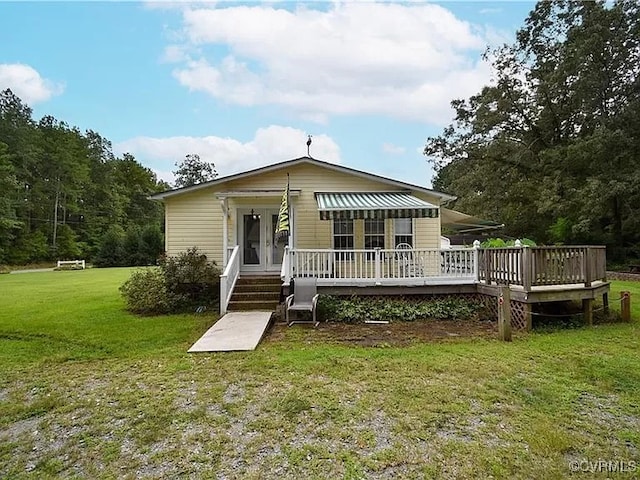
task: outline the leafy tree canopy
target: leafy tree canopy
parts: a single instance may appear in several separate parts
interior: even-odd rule
[[[16,264],[81,256],[89,261],[98,252],[104,236],[111,227],[129,230],[135,227],[158,226],[164,222],[162,206],[149,200],[147,196],[168,189],[167,183],[158,180],[155,174],[126,153],[121,159],[113,154],[110,142],[92,130],[84,132],[48,115],[36,121],[32,117],[32,110],[9,90],[0,91],[0,263],[12,263]]]
[[[456,208],[504,223],[507,234],[518,237],[529,236],[540,242],[575,243],[603,243],[609,246],[609,257],[640,256],[640,53],[640,7],[635,0],[580,2],[560,1],[538,3],[518,32],[516,42],[486,53],[493,66],[494,80],[477,94],[466,100],[454,100],[455,120],[439,136],[428,138],[424,152],[436,169],[435,187],[459,196]]]
[[[185,187],[209,181],[215,179],[217,176],[217,172],[214,164],[201,160],[199,155],[195,154],[188,154],[182,162],[178,163],[176,161],[177,170],[173,172],[176,177],[175,184],[176,187]]]

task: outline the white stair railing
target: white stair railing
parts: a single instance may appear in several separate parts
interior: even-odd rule
[[[233,249],[227,263],[227,265],[222,275],[220,275],[220,313],[221,315],[225,314],[234,288],[240,272],[240,264],[239,245],[236,245]]]

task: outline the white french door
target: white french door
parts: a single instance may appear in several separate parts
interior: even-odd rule
[[[252,209],[239,209],[237,213],[238,236],[241,256],[241,270],[247,272],[280,272],[286,242],[275,242],[275,231],[277,226],[278,208],[254,208]]]

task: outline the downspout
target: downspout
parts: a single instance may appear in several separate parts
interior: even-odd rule
[[[222,231],[223,237],[223,271],[226,266],[228,261],[228,200],[225,198],[221,200],[220,199],[220,203],[223,214],[223,233]]]

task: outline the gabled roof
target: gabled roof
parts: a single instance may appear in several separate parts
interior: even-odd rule
[[[308,157],[301,157],[299,158],[277,163],[243,172],[214,179],[210,181],[191,186],[166,191],[148,197],[153,200],[163,200],[166,198],[207,188],[233,180],[237,180],[253,176],[303,164],[310,164],[338,172],[352,175],[371,180],[377,181],[397,188],[408,189],[433,195],[439,198],[443,201],[450,201],[455,199],[456,197],[420,186],[384,177],[374,174],[343,166],[322,161]]]

